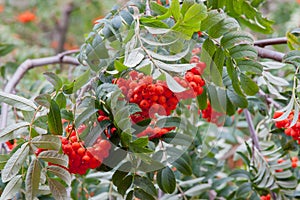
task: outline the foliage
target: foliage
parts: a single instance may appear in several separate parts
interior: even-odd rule
[[[32,199],[112,199],[256,199],[269,194],[274,199],[291,199],[299,196],[298,186],[299,172],[297,165],[299,148],[297,142],[298,136],[286,134],[289,128],[299,132],[299,77],[300,57],[298,28],[287,33],[289,51],[285,53],[282,62],[260,58],[252,36],[245,27],[255,32],[268,34],[272,32],[272,22],[259,12],[264,0],[237,0],[233,1],[211,0],[205,1],[183,0],[166,1],[131,1],[120,7],[115,7],[103,18],[96,21],[92,30],[87,36],[78,56],[80,62],[71,81],[54,72],[42,73],[49,84],[30,99],[18,94],[0,92],[0,101],[13,107],[18,120],[1,130],[0,141],[8,148],[7,141],[16,142],[16,146],[9,152],[2,149],[0,159],[1,177],[3,188],[1,199],[19,198]],[[10,55],[15,46],[7,43],[0,43],[0,56]],[[170,109],[171,99],[175,98],[176,105]],[[272,118],[274,111],[281,112],[280,116]],[[292,157],[297,157],[296,161],[291,161]],[[72,166],[80,167],[71,170]],[[277,126],[283,121],[283,126]]]

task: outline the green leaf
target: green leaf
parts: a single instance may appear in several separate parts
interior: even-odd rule
[[[131,14],[127,11],[123,10],[120,11],[120,16],[125,20],[128,25],[129,25],[133,22],[133,18]]]
[[[137,48],[132,50],[131,50],[127,56],[125,54],[125,59],[123,64],[128,67],[130,68],[135,67],[143,60],[145,56],[144,55],[142,52],[143,52],[141,48]]]
[[[155,198],[143,190],[139,188],[135,188],[134,191],[134,196],[138,198],[139,199],[155,200]]]
[[[171,2],[170,11],[176,22],[177,21],[180,19],[181,12],[180,14],[180,7],[179,0],[174,0]]]
[[[207,32],[210,37],[214,38],[218,38],[231,31],[236,31],[240,28],[239,24],[236,19],[232,18],[226,18],[224,19],[213,26]]]
[[[227,90],[227,96],[229,99],[233,104],[234,105],[237,107],[243,108],[247,108],[248,106],[248,102],[246,98],[238,95],[231,90]]]
[[[252,46],[245,44],[241,44],[234,47],[229,50],[230,52],[231,57],[235,59],[242,59],[251,58],[255,58],[257,57],[257,53],[256,49]]]
[[[0,57],[7,55],[9,53],[14,50],[15,46],[16,45],[10,44],[8,44],[0,43]]]
[[[263,71],[263,65],[262,65],[259,63],[252,60],[240,60],[237,62],[238,68],[242,71],[240,72],[245,72],[255,74],[261,75]]]
[[[10,157],[10,155],[8,154],[0,154],[0,170],[2,170]]]
[[[188,24],[193,24],[197,25],[195,24],[200,25],[200,24],[201,21],[207,17],[207,10],[204,4],[200,3],[202,4],[193,4],[187,11],[184,16],[184,20],[183,21]],[[199,30],[200,28],[200,26],[199,25]]]
[[[14,177],[13,177],[10,181],[5,187],[1,195],[0,200],[2,200],[13,199],[14,195],[15,197],[16,195],[20,190],[22,185],[22,175],[18,175]]]
[[[53,100],[51,100],[50,109],[49,108],[48,119],[48,125],[50,133],[56,135],[62,135],[63,129],[62,130],[62,125],[60,109],[57,103]]]
[[[153,1],[150,2],[150,7],[152,11],[153,11],[159,15],[162,15],[168,12],[169,9],[161,5],[160,5],[157,3]]]
[[[10,158],[7,162],[1,174],[2,182],[6,182],[11,180],[12,178],[16,176],[16,175],[19,171],[27,157],[29,152],[29,147],[28,143],[24,143]]]
[[[251,191],[252,191],[252,187],[251,183],[247,182],[242,184],[241,184],[238,189],[236,195],[237,196],[245,195],[246,194]]]
[[[251,35],[248,33],[240,31],[233,31],[235,32],[230,32],[226,34],[226,35],[222,37],[221,42],[221,46],[222,46],[227,49],[228,49],[240,44],[251,44],[253,43],[253,39]]]
[[[41,152],[38,156],[38,158],[43,160],[47,162],[50,162],[54,164],[60,165],[66,167],[68,166],[68,156],[63,154],[59,154],[58,151],[52,150],[49,150]]]
[[[141,17],[140,20],[141,24],[142,24],[149,27],[161,28],[165,28],[166,29],[170,27],[165,23],[159,20],[162,20],[160,19],[157,17],[156,17],[157,19],[148,18],[144,17]],[[159,17],[161,18],[165,18],[166,15],[166,17],[167,19],[170,15],[168,11],[165,15],[164,13],[165,16],[163,17]]]
[[[65,169],[59,166],[52,165],[47,167],[47,171],[55,175],[61,179],[69,186],[71,185],[72,178],[70,172]]]
[[[74,83],[75,81],[72,82],[68,84],[65,84],[63,87],[63,92],[66,94],[72,94],[74,91],[73,87],[74,89]]]
[[[219,12],[216,10],[212,10],[210,11],[209,11],[207,16],[201,23],[201,30],[208,30],[215,25],[224,19],[225,19],[226,15],[227,14]]]
[[[62,88],[63,83],[62,81],[55,73],[51,72],[47,72],[43,73],[43,74],[47,80],[51,83],[56,91],[57,91]]]
[[[33,111],[37,109],[36,105],[30,100],[26,99],[26,98],[15,95],[8,93],[7,93],[0,91],[0,102],[3,102],[21,110],[26,111]]]
[[[171,117],[167,116],[165,117],[161,117],[157,120],[156,125],[156,126],[161,128],[168,127],[180,127],[181,123],[183,123],[179,117]]]
[[[115,60],[114,63],[115,69],[119,71],[120,72],[121,72],[128,69],[128,67],[123,64],[123,63],[118,60]]]
[[[146,177],[136,176],[134,178],[134,185],[138,186],[140,188],[146,192],[147,193],[153,196],[157,196],[157,191],[153,184],[150,180],[150,179]]]
[[[31,140],[31,144],[37,147],[37,148],[53,150],[59,150],[61,146],[61,142],[59,137],[51,135],[40,135],[36,137],[35,137]]]
[[[195,64],[194,63],[190,64],[169,64],[162,62],[158,60],[154,60],[153,58],[153,63],[157,66],[159,66],[159,68],[170,72],[182,73],[187,71],[195,67]]]
[[[156,59],[163,61],[168,61],[172,62],[173,61],[177,61],[181,59],[189,53],[190,48],[188,46],[184,51],[174,55],[162,55],[157,53],[150,50],[148,50],[146,51],[150,54],[149,55]]]
[[[205,40],[202,46],[201,58],[199,59],[203,62],[206,63],[206,66],[210,66],[212,61],[213,56],[216,50],[216,46],[212,40],[208,38],[208,39]],[[204,72],[204,76],[205,76],[210,79],[210,67],[206,67]]]
[[[245,74],[241,73],[240,76],[241,87],[246,94],[252,96],[256,94],[259,90],[259,88],[255,82],[247,76]]]
[[[100,134],[111,124],[109,121],[105,120],[106,121],[102,121],[98,123],[97,122],[97,126],[92,128],[91,132],[90,130],[86,137],[82,138],[85,142],[85,146],[88,147],[92,146],[96,141],[98,137],[99,139]]]
[[[203,109],[207,108],[207,98],[206,87],[204,87],[204,90],[202,94],[197,96],[197,102],[200,110],[205,110]]]
[[[77,91],[79,89],[85,84],[87,83],[90,77],[90,71],[89,69],[87,70],[81,75],[74,80],[74,82],[73,93]]]
[[[237,169],[235,170],[228,175],[231,177],[238,177],[242,178],[241,177],[246,179],[250,179],[251,177],[251,176],[250,172],[249,172],[245,170],[239,169]]]
[[[193,138],[186,134],[183,134],[174,132],[170,132],[167,134],[163,135],[161,139],[165,142],[168,143],[175,145],[191,146],[190,145],[192,144],[193,140]]]
[[[46,107],[46,108],[50,108],[51,96],[48,94],[41,94],[34,99],[35,101],[36,102],[40,105]]]
[[[13,124],[3,129],[0,134],[0,140],[1,144],[3,142],[9,141],[8,140],[14,139],[18,136],[15,134],[14,135],[14,131],[19,130],[17,129],[23,128],[31,125],[29,124],[31,123],[25,122],[21,122],[19,123]]]
[[[60,109],[66,108],[66,105],[67,101],[65,95],[63,93],[59,93],[56,97],[55,101],[56,101]]]
[[[112,181],[115,186],[118,187],[122,184],[123,179],[128,175],[128,171],[122,171],[116,170],[113,175],[112,177]]]
[[[192,174],[192,170],[191,165],[192,167],[192,161],[190,157],[186,154],[183,154],[182,156],[178,158],[175,162],[172,163],[173,166],[177,168],[177,170],[178,170],[183,174],[189,176]]]
[[[172,193],[173,193],[176,187],[176,181],[175,176],[173,172],[169,167],[165,167],[165,168],[158,171],[157,176],[157,183],[159,187],[163,192],[171,194]]]
[[[48,177],[47,178],[48,184],[50,188],[51,192],[52,195],[55,200],[65,200],[69,199],[66,189],[63,184],[58,181],[53,179],[52,179]]]
[[[122,181],[120,185],[119,185],[117,189],[119,193],[123,196],[127,193],[126,192],[130,186],[131,186],[133,181],[133,176],[131,175],[129,175],[125,177]]]
[[[130,141],[129,147],[133,152],[138,153],[149,153],[154,152],[151,149],[147,148],[148,142],[148,137],[140,137],[135,140],[131,142]]]
[[[37,195],[39,186],[41,173],[41,169],[40,164],[37,159],[33,159],[30,164],[27,171],[26,176],[25,182],[26,194],[26,199],[34,199],[36,196]]]
[[[94,106],[96,105],[92,105],[90,106],[78,115],[76,119],[75,120],[75,125],[77,128],[81,125],[86,121],[94,116],[95,118],[96,114],[96,113],[98,109],[97,110]]]
[[[173,92],[182,92],[186,90],[185,88],[184,88],[176,81],[175,80],[171,75],[166,72],[164,73],[166,77],[166,82],[169,89]]]
[[[190,197],[195,197],[205,192],[206,194],[211,187],[211,184],[207,184],[203,183],[204,184],[200,184],[193,187],[184,192],[184,194]]]

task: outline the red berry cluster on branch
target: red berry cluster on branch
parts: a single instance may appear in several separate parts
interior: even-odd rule
[[[133,122],[137,123],[148,118],[154,118],[156,113],[160,115],[170,115],[172,111],[177,107],[178,100],[173,92],[166,86],[165,82],[161,81],[154,81],[151,76],[145,76],[144,74],[134,71],[130,71],[130,79],[126,80],[127,79],[120,78],[117,80],[117,84],[122,91],[125,96],[125,99],[131,103],[135,103],[140,107],[142,111],[134,114],[131,117]]]
[[[167,133],[174,129],[173,127],[167,128],[161,128],[157,127],[153,128],[149,126],[150,127],[148,127],[143,131],[141,133],[137,134],[138,137],[149,136],[150,141],[151,140],[155,138],[160,138]]]
[[[134,123],[137,123],[150,118],[155,120],[155,114],[169,116],[176,108],[179,101],[183,99],[195,98],[197,96],[202,94],[205,83],[201,76],[206,66],[205,63],[199,61],[199,56],[193,56],[190,62],[196,64],[196,66],[190,70],[188,70],[183,79],[178,77],[173,77],[177,82],[187,90],[179,93],[172,92],[168,87],[165,81],[157,80],[153,80],[152,76],[147,76],[142,73],[138,73],[137,71],[131,71],[129,74],[129,79],[120,78],[114,81],[118,86],[122,92],[128,102],[137,104],[140,107],[141,111],[131,115],[131,118]],[[168,128],[149,127],[142,132],[137,135],[142,136],[148,135],[150,139],[158,138],[170,131],[172,129]]]
[[[298,141],[298,144],[300,144],[300,115],[299,113],[298,120],[295,125],[294,124],[291,128],[290,126],[294,117],[294,112],[292,111],[286,119],[279,121],[276,122],[275,125],[278,128],[282,128],[286,129],[284,131],[286,135],[291,136],[294,140]],[[275,112],[273,118],[275,119],[283,115],[283,112]]]
[[[221,120],[222,118],[220,117],[224,116],[224,114],[216,111],[212,109],[210,102],[207,103],[207,108],[203,110],[202,111],[202,118],[206,119],[206,121],[214,123],[218,125],[222,125],[223,121]]]
[[[271,200],[271,195],[269,193],[268,195],[262,196],[259,198],[262,200]]]
[[[70,135],[67,137],[61,137],[62,145],[62,149],[65,154],[69,157],[69,167],[68,169],[70,173],[79,174],[84,175],[88,169],[93,169],[99,167],[104,159],[109,156],[109,152],[111,145],[107,140],[103,140],[100,136],[97,140],[95,144],[91,147],[84,147],[84,141],[80,141],[77,134],[73,127],[70,125],[66,128],[66,132]],[[81,126],[78,130],[79,135],[85,128],[85,126]]]

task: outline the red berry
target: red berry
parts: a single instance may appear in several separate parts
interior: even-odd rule
[[[76,142],[74,142],[73,144],[72,142],[72,147],[73,151],[77,151],[81,146],[80,143]]]
[[[292,162],[292,168],[296,168],[298,166],[297,162]]]
[[[292,157],[291,161],[292,159],[292,162],[298,162],[298,157]]]
[[[84,155],[86,151],[85,148],[81,147],[77,150],[77,154],[80,156],[83,156]]]
[[[82,161],[86,163],[88,163],[91,159],[88,155],[85,155],[82,157]]]
[[[139,106],[143,109],[145,109],[149,108],[150,105],[148,101],[146,100],[142,100],[139,105],[141,105]]]

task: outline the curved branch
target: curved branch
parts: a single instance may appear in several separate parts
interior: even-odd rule
[[[268,49],[263,48],[256,46],[255,47],[258,52],[258,56],[262,58],[269,58],[277,61],[282,62],[283,56],[284,58],[284,53],[279,52]]]
[[[287,42],[287,38],[285,37],[277,37],[279,38],[274,38],[259,40],[255,41],[254,44],[256,46],[263,47],[271,45],[284,44],[288,43]]]
[[[12,92],[28,70],[33,69],[33,68],[47,65],[52,64],[65,64],[78,65],[80,64],[76,58],[68,56],[65,55],[70,54],[77,52],[78,52],[78,50],[76,51],[67,51],[62,53],[55,56],[33,59],[29,59],[22,63],[17,69],[13,75],[9,80],[4,89],[4,92],[8,93],[12,93]],[[1,130],[6,126],[7,122],[7,118],[8,110],[9,106],[7,104],[3,103],[2,102],[1,111],[1,119],[0,130]]]

